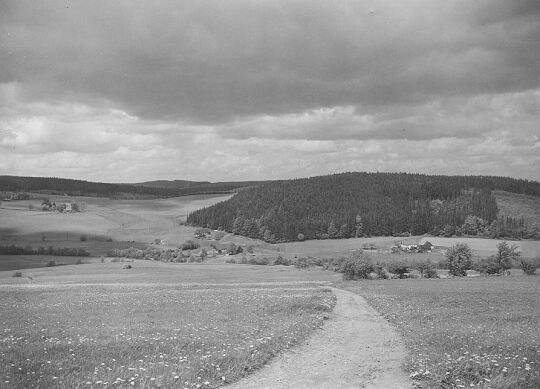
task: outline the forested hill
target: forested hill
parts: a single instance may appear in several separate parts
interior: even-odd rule
[[[227,201],[191,213],[188,217],[188,224],[217,228],[270,242],[280,242],[306,239],[343,238],[359,236],[373,236],[433,233],[459,233],[471,223],[486,226],[501,225],[497,218],[497,206],[491,190],[499,190],[536,196],[540,196],[540,183],[526,180],[485,176],[434,176],[399,173],[346,173],[333,175],[268,183],[245,189]],[[517,226],[519,221],[509,221]]]
[[[157,184],[153,186],[148,186],[132,184],[121,184],[92,182],[79,180],[45,177],[30,177],[10,176],[4,175],[0,177],[0,191],[25,192],[39,192],[47,194],[66,194],[72,196],[91,196],[121,198],[172,197],[199,194],[211,194],[230,193],[239,188],[253,184],[248,182],[242,182],[236,183],[232,182],[216,183],[200,182],[186,187],[162,187]]]

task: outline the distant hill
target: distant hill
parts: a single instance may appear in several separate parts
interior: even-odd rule
[[[201,194],[216,194],[231,193],[240,188],[252,186],[258,183],[254,181],[246,182],[230,182],[216,183],[184,181],[180,180],[172,181],[154,181],[138,184],[126,184],[104,183],[49,177],[26,177],[2,175],[0,179],[0,192],[39,192],[37,193],[77,196],[88,196],[118,198],[139,198],[162,197],[172,197]]]
[[[206,181],[199,182],[195,181],[179,180],[154,180],[156,181],[151,181],[139,183],[132,184],[132,185],[139,186],[151,187],[160,188],[186,188],[212,184],[210,182]]]
[[[540,196],[540,183],[526,180],[486,176],[436,176],[400,173],[345,173],[333,175],[265,183],[242,190],[229,200],[191,213],[188,217],[188,223],[213,228],[221,228],[227,231],[271,242],[282,242],[309,239],[344,238],[359,236],[399,236],[429,233],[449,235],[474,232],[490,233],[488,227],[493,226],[493,236],[523,236],[536,233],[528,230],[524,220],[508,218],[499,221],[497,204],[492,190],[501,190],[536,197]]]

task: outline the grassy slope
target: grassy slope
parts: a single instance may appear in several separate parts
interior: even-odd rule
[[[499,216],[511,216],[515,218],[519,218],[523,217],[526,222],[531,223],[540,223],[540,197],[530,196],[502,191],[495,191],[494,193],[499,211]]]
[[[399,329],[409,350],[409,359],[405,367],[427,387],[459,388],[472,386],[486,388],[540,388],[540,277],[516,277],[489,277],[436,280],[397,280],[341,283],[341,287],[362,295],[393,324]]]
[[[302,340],[315,328],[319,327],[334,302],[333,295],[315,286],[329,277],[325,272],[303,272],[292,269],[245,266],[229,267],[226,273],[221,266],[170,264],[135,261],[131,270],[121,270],[122,263],[107,263],[32,270],[32,285],[12,284],[20,279],[6,278],[0,271],[0,345],[0,357],[5,363],[0,366],[0,387],[26,387],[93,388],[134,382],[133,387],[216,387],[236,380],[264,363],[275,354]]]
[[[115,242],[135,241],[143,243],[150,243],[156,238],[165,239],[172,244],[180,244],[192,235],[193,228],[180,225],[188,213],[195,209],[226,199],[231,196],[200,195],[175,198],[146,200],[112,200],[101,198],[77,198],[77,201],[86,201],[88,210],[80,213],[66,214],[27,209],[30,203],[39,209],[40,200],[3,202],[0,208],[0,244],[15,244],[21,246],[29,244],[35,247],[52,245],[56,247],[76,247],[87,248],[93,255],[100,255],[113,247],[123,248],[125,244]],[[72,198],[59,196],[50,196],[51,201],[67,202]],[[107,236],[113,238],[115,244],[108,244],[104,241]],[[88,242],[80,242],[79,237],[84,234],[88,236]],[[47,238],[42,242],[42,236]]]

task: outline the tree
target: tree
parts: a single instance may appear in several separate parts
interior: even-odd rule
[[[329,238],[336,238],[338,233],[338,231],[333,220],[329,223],[328,229],[327,233],[328,231]]]
[[[454,276],[466,276],[466,270],[470,269],[472,265],[472,252],[470,248],[467,244],[463,243],[458,243],[447,251],[446,256],[448,263],[449,273]]]
[[[510,245],[505,241],[503,241],[499,243],[498,242],[497,247],[498,251],[495,258],[500,268],[500,272],[504,273],[511,268],[512,261],[517,260],[521,254],[518,250],[518,245]]]
[[[202,247],[200,256],[202,261],[205,261],[207,259],[208,255],[207,251],[204,247],[203,249]]]
[[[359,250],[352,253],[343,265],[343,279],[348,280],[367,279],[370,277],[370,273],[374,271],[373,263],[368,255]]]

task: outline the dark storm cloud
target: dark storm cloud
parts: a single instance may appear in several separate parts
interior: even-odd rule
[[[343,1],[338,3],[311,1],[162,2],[9,1],[2,4],[1,62],[0,81],[22,83],[27,99],[74,100],[105,104],[112,102],[126,111],[143,117],[185,119],[200,122],[217,122],[237,117],[295,112],[322,106],[361,105],[379,113],[394,106],[419,104],[442,97],[506,92],[537,87],[540,82],[540,49],[538,1],[458,1],[439,3],[428,1],[396,2]]]

